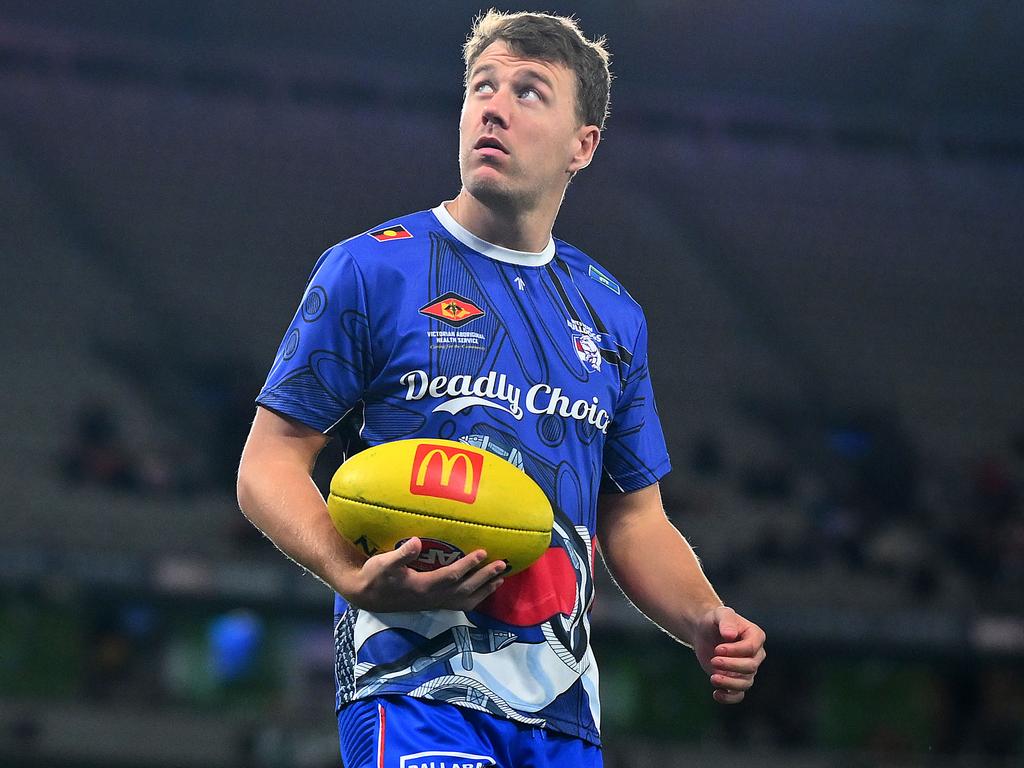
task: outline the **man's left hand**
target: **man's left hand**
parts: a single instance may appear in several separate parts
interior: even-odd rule
[[[751,687],[758,669],[766,656],[764,646],[766,635],[760,627],[739,615],[731,608],[720,606],[706,613],[699,623],[693,647],[701,666],[709,675],[714,689],[713,698],[720,703],[727,704],[739,703]]]

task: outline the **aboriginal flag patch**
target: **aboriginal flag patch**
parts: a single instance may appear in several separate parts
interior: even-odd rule
[[[418,310],[422,314],[436,318],[449,325],[457,328],[485,314],[483,310],[467,299],[454,292],[450,292],[434,300]]]
[[[368,233],[369,236],[380,242],[402,239],[412,238],[414,236],[401,225],[393,225]]]

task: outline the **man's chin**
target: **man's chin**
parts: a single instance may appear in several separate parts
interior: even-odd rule
[[[464,185],[468,192],[475,198],[488,207],[499,209],[519,208],[525,201],[522,193],[512,189],[508,183],[501,179],[476,176],[475,178],[467,179]]]

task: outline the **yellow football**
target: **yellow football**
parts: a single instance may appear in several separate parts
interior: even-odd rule
[[[418,570],[432,570],[449,564],[475,549],[486,549],[489,561],[506,560],[509,574],[523,570],[539,558],[549,546],[553,520],[552,508],[546,494],[524,471],[495,454],[463,443],[439,439],[408,439],[381,444],[358,453],[343,464],[332,478],[327,506],[336,530],[370,555],[393,550],[410,537],[420,537],[423,547],[419,558],[411,565]]]

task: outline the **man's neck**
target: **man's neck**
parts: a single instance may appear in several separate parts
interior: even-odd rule
[[[482,203],[462,188],[454,200],[444,204],[454,220],[468,231],[487,242],[514,250],[535,253],[543,251],[550,241],[555,216],[537,209],[511,214],[507,211],[494,209]]]

